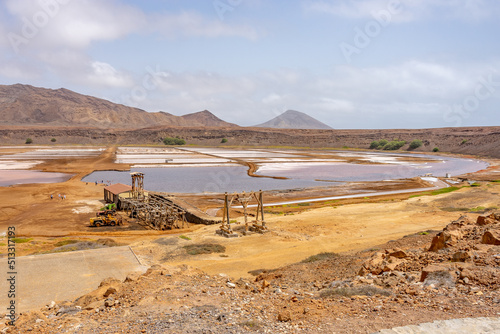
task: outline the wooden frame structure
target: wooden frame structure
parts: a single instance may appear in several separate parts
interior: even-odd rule
[[[238,235],[231,229],[230,215],[229,211],[234,201],[238,202],[243,207],[244,215],[245,230],[244,234],[246,234],[250,231],[259,233],[263,233],[267,231],[267,229],[264,217],[263,200],[263,193],[261,189],[257,192],[241,193],[234,193],[230,196],[226,191],[224,199],[224,206],[222,222],[218,233],[228,237],[235,237]],[[255,220],[248,222],[248,213],[247,209],[248,205],[253,199],[257,204],[256,209]]]
[[[160,230],[164,230],[178,228],[184,228],[184,225],[187,224],[184,210],[167,200],[163,195],[151,194],[145,199],[124,199],[121,201],[122,209],[131,217],[136,217],[138,221],[153,229]]]
[[[140,172],[132,172],[134,173],[130,173],[130,174],[132,178],[132,198],[137,199],[144,199],[144,174]]]

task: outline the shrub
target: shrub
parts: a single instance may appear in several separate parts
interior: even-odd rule
[[[27,138],[25,143],[28,144],[32,144],[33,142],[34,141],[30,138]]]
[[[383,147],[384,146],[388,143],[388,141],[384,139],[383,139],[379,141],[379,148]]]
[[[51,141],[52,142],[56,142],[56,138],[52,138]]]
[[[421,140],[415,139],[417,140],[414,140],[410,143],[409,148],[410,149],[415,149],[419,147],[423,144]]]
[[[177,138],[167,137],[163,139],[164,144],[167,145],[185,145],[186,143],[187,142],[183,139],[176,137]]]
[[[468,140],[467,139],[463,139],[461,143],[462,146],[464,144],[467,143]]]
[[[225,138],[224,137],[221,141],[221,143],[226,143],[229,141]]]
[[[14,237],[16,238],[11,238],[10,240],[16,243],[26,243],[34,239],[32,238],[26,238]]]
[[[379,146],[379,142],[377,141],[373,141],[370,145],[370,147],[368,148],[373,149],[377,149]]]
[[[338,254],[330,252],[324,252],[314,255],[313,255],[301,261],[303,263],[309,263],[327,259],[338,257]]]
[[[438,152],[439,150],[438,146],[437,148],[436,146],[434,149],[433,147],[433,152]]]
[[[58,242],[54,244],[55,247],[59,247],[64,246],[70,244],[74,244],[79,242],[78,240],[66,239],[68,240],[63,240]]]
[[[397,150],[399,149],[406,144],[406,141],[400,141],[394,140],[390,142],[383,146],[383,150]]]
[[[206,244],[188,245],[184,247],[189,255],[207,254],[216,253],[224,253],[226,249],[225,247],[219,244],[210,244]]]

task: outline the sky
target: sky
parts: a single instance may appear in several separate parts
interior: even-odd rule
[[[189,0],[0,0],[0,84],[9,85],[18,83],[54,89],[63,88],[153,112],[164,111],[178,116],[207,109],[223,120],[245,126],[262,123],[290,109],[303,112],[337,129],[427,128],[469,126],[500,126],[500,44],[497,36],[500,31],[500,1],[492,0]]]

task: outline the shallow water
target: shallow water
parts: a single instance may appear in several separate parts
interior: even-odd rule
[[[257,174],[269,176],[281,176],[291,178],[286,180],[251,177],[247,176],[247,167],[240,166],[222,167],[178,167],[132,168],[131,172],[141,172],[145,174],[144,185],[146,190],[176,193],[215,193],[266,190],[278,190],[338,185],[346,182],[361,181],[376,181],[409,178],[431,173],[435,176],[445,176],[447,172],[454,176],[487,168],[487,163],[481,161],[443,157],[438,157],[442,161],[422,163],[407,162],[403,164],[396,165],[392,164],[386,165],[351,164],[334,162],[282,163],[272,163],[264,164]],[[131,184],[130,172],[105,171],[98,171],[87,176],[81,181],[88,182],[122,183]],[[436,159],[435,155],[431,158]]]
[[[301,188],[325,185],[332,185],[328,182],[316,182],[312,180],[282,180],[267,178],[249,177],[247,174],[247,167],[239,166],[233,166],[231,167],[204,167],[134,168],[129,172],[107,171],[97,171],[83,178],[82,181],[87,182],[95,182],[131,184],[131,172],[141,172],[145,174],[144,181],[144,188],[151,191],[158,191],[174,193],[216,193],[265,190]]]
[[[33,170],[0,170],[0,187],[8,186],[18,184],[43,183],[52,183],[63,182],[69,179],[73,175],[62,173],[56,173],[44,172]]]

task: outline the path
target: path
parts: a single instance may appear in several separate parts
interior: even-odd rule
[[[426,181],[434,184],[434,187],[419,188],[398,190],[364,193],[326,197],[316,198],[310,199],[294,200],[282,202],[266,203],[262,206],[266,207],[273,206],[280,206],[284,205],[301,203],[318,202],[343,199],[361,198],[368,197],[380,196],[389,195],[395,195],[399,194],[420,192],[433,190],[437,190],[443,188],[449,187],[448,184],[438,179],[435,181]],[[257,207],[256,204],[246,206],[249,208]],[[232,206],[232,208],[242,208],[242,206]]]
[[[101,281],[108,277],[112,277],[123,280],[128,273],[136,271],[145,271],[146,267],[141,265],[129,246],[116,247],[31,256],[16,257],[16,312],[21,312],[42,307],[52,301],[72,300],[97,288]],[[10,301],[7,296],[8,284],[6,278],[1,278],[0,283],[0,307],[4,310]],[[7,272],[7,259],[1,259],[0,268],[5,268],[4,272]]]

